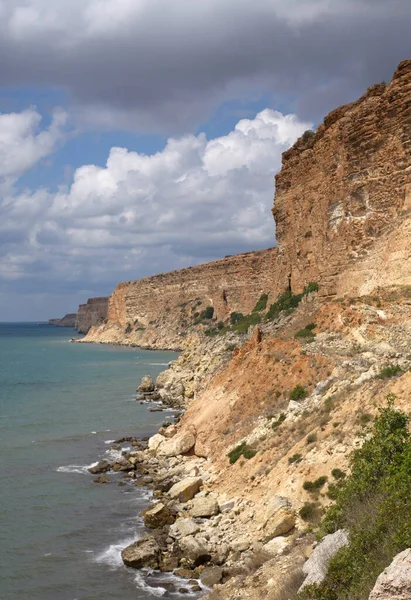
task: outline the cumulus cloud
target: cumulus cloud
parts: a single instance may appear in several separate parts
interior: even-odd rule
[[[411,4],[408,0],[299,0],[204,0],[197,2],[189,0],[14,0],[0,0],[0,78],[5,85],[58,85],[69,93],[78,118],[84,125],[117,129],[122,128],[180,134],[191,129],[205,118],[217,103],[228,99],[266,94],[295,100],[298,114],[317,119],[336,104],[356,98],[367,85],[390,77],[397,63],[411,55],[411,39],[409,35]]]
[[[105,166],[85,165],[75,171],[70,186],[62,185],[55,194],[43,189],[3,197],[0,203],[0,278],[8,290],[33,292],[39,288],[80,290],[105,285],[107,294],[116,282],[184,266],[234,253],[274,245],[274,225],[270,211],[273,199],[273,175],[280,167],[281,155],[311,124],[290,115],[267,109],[257,114],[254,119],[241,119],[232,131],[224,136],[210,140],[203,134],[170,138],[162,151],[151,155],[141,154],[117,147],[112,148]],[[31,128],[26,126],[23,140],[32,138]],[[42,153],[54,146],[41,143]]]

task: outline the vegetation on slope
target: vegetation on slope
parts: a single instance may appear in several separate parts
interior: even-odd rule
[[[327,512],[321,525],[322,535],[344,528],[350,532],[350,544],[339,551],[330,564],[326,580],[322,584],[309,586],[296,597],[300,599],[319,600],[363,600],[367,599],[377,577],[398,553],[411,546],[411,436],[408,429],[410,416],[393,408],[394,396],[390,394],[388,406],[382,409],[374,424],[372,436],[365,440],[363,446],[351,455],[351,476],[340,478],[335,494],[336,502]]]

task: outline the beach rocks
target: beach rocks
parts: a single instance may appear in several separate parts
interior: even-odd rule
[[[150,567],[155,569],[159,567],[160,559],[160,548],[155,538],[151,536],[147,536],[126,547],[121,553],[122,560],[126,566],[137,568]]]
[[[196,495],[200,488],[202,484],[202,479],[198,477],[187,477],[172,486],[168,492],[169,498],[178,500],[181,502],[186,502],[191,499]]]
[[[406,600],[411,598],[411,549],[409,548],[396,556],[388,567],[380,574],[370,595],[368,600]]]
[[[202,583],[206,586],[210,588],[217,584],[221,582],[223,578],[223,569],[219,567],[213,566],[215,567],[206,567],[202,572],[200,578]]]
[[[315,549],[313,553],[303,566],[303,573],[307,576],[299,590],[300,591],[306,586],[312,584],[319,584],[325,579],[330,561],[340,549],[349,543],[348,533],[344,530],[338,530],[337,532],[325,536],[321,542]]]
[[[105,475],[100,475],[92,481],[95,483],[102,484],[106,484],[110,482],[109,478]]]
[[[157,451],[157,450],[160,446],[166,439],[163,435],[159,434],[156,434],[148,439],[148,446],[149,450]]]
[[[186,431],[186,432],[176,435],[170,439],[167,439],[160,444],[157,448],[158,454],[169,457],[185,454],[191,450],[195,446],[196,438],[193,431]]]
[[[110,470],[112,465],[107,461],[103,460],[98,463],[98,464],[94,466],[89,468],[88,471],[92,474],[98,474],[105,473]]]
[[[207,563],[211,560],[211,554],[207,542],[206,538],[198,537],[188,536],[181,539],[179,543],[182,552],[186,560],[195,566]]]
[[[190,510],[190,514],[194,517],[211,517],[215,515],[219,512],[218,503],[214,498],[210,497],[199,497],[192,500],[192,504]]]
[[[265,515],[264,527],[266,534],[266,541],[268,541],[272,538],[286,534],[294,528],[296,521],[296,514],[291,505],[288,499],[278,496],[268,505]]]
[[[148,393],[153,392],[155,388],[153,380],[149,375],[143,377],[140,385],[137,389],[138,394],[139,393]]]
[[[144,515],[144,524],[147,528],[152,529],[156,529],[164,527],[166,525],[171,523],[173,519],[168,508],[163,503],[159,502],[147,510]]]
[[[177,539],[191,535],[194,535],[199,532],[200,528],[198,524],[194,520],[190,518],[178,518],[175,522],[170,528],[169,533],[170,537]]]

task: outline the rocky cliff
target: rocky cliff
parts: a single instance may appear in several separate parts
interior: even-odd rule
[[[284,267],[288,268],[293,289],[301,289],[308,279],[320,282],[323,294],[370,293],[380,285],[410,283],[410,273],[403,270],[404,260],[410,260],[409,229],[402,224],[402,218],[411,208],[411,59],[400,64],[391,83],[374,85],[357,101],[333,110],[315,132],[306,132],[291,149],[284,153],[282,169],[276,178],[276,195],[273,212],[275,218],[277,239]],[[388,235],[391,241],[382,238]]]
[[[83,333],[87,333],[91,327],[99,325],[107,318],[108,301],[108,297],[99,297],[97,298],[92,298],[88,299],[87,303],[80,305],[75,320],[75,327],[78,332]]]
[[[50,325],[52,325],[62,327],[68,327],[75,328],[76,315],[75,313],[73,314],[66,314],[63,318],[57,319],[50,319],[48,323]]]
[[[358,101],[338,108],[327,116],[315,132],[307,132],[284,154],[281,172],[276,176],[276,193],[273,212],[276,223],[277,248],[239,255],[191,268],[119,284],[110,298],[106,325],[92,331],[86,341],[129,343],[160,348],[175,348],[181,345],[180,337],[193,326],[193,315],[212,305],[216,319],[225,321],[233,310],[248,314],[261,293],[268,293],[270,301],[287,288],[297,293],[310,281],[319,282],[322,297],[350,294],[356,295],[369,294],[384,285],[402,285],[411,283],[411,270],[404,267],[411,261],[410,230],[411,188],[411,59],[400,64],[391,83],[372,86]],[[92,323],[87,320],[87,326],[79,329],[86,332]]]

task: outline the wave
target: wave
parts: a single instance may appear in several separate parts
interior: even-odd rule
[[[134,580],[136,583],[138,588],[156,597],[162,597],[167,591],[167,589],[163,587],[159,584],[159,586],[157,587],[150,586],[146,581],[142,573],[136,573]]]
[[[113,569],[118,568],[123,566],[123,562],[121,556],[121,551],[127,546],[138,540],[134,535],[134,537],[128,538],[118,543],[109,545],[110,546],[94,557],[94,561],[100,564],[104,564],[108,566]]]
[[[57,472],[66,473],[78,473],[83,474],[88,473],[88,469],[97,465],[98,463],[99,462],[95,462],[89,465],[75,465],[59,466],[56,470]]]

